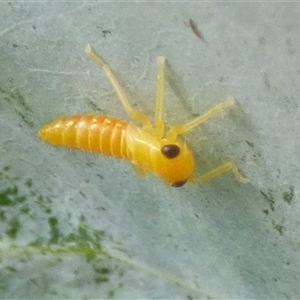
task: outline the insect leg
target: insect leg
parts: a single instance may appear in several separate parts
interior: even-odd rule
[[[155,124],[155,133],[158,137],[162,137],[164,132],[164,122],[162,119],[163,102],[164,94],[164,71],[166,58],[161,56],[157,58],[157,80],[156,99],[156,103],[154,120]]]
[[[229,97],[228,99],[218,104],[212,108],[202,115],[201,115],[189,122],[185,124],[177,125],[174,126],[168,131],[167,136],[168,139],[175,140],[177,137],[177,135],[183,134],[191,130],[195,127],[205,122],[214,116],[225,108],[234,104],[235,104],[235,100],[233,97]]]
[[[246,183],[250,181],[249,179],[242,176],[238,170],[237,166],[231,162],[227,162],[223,164],[216,168],[211,170],[204,174],[199,177],[193,177],[188,181],[191,181],[193,183],[202,183],[210,180],[226,172],[231,171],[232,171],[237,180],[242,183]]]
[[[119,99],[128,115],[133,119],[139,122],[145,126],[152,126],[148,117],[142,113],[132,108],[124,92],[112,71],[108,64],[104,61],[104,60],[95,50],[90,44],[88,44],[85,50],[85,51],[90,58],[92,60],[102,67],[111,83]]]
[[[134,171],[137,175],[137,176],[142,177],[144,177],[147,173],[147,171],[139,166],[140,165],[132,164]]]

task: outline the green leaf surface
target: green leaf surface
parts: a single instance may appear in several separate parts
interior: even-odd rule
[[[0,298],[73,299],[111,298],[116,299],[142,298],[189,299],[204,298],[275,299],[298,298],[300,294],[299,277],[300,261],[299,218],[300,214],[299,193],[299,128],[300,20],[298,15],[299,3],[147,2],[11,2],[0,2]],[[231,95],[239,103],[185,136],[195,154],[198,174],[202,173],[226,161],[233,161],[252,182],[241,185],[230,172],[202,185],[187,184],[181,188],[171,188],[153,176],[137,177],[129,162],[69,149],[53,147],[40,140],[37,133],[40,127],[59,116],[90,112],[104,114],[129,120],[101,69],[87,58],[84,50],[88,43],[92,44],[112,67],[135,108],[152,117],[154,113],[156,78],[156,57],[163,55],[168,59],[164,114],[168,126],[190,120]]]

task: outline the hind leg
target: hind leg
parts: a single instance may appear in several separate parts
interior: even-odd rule
[[[128,100],[123,90],[112,71],[110,67],[104,60],[95,50],[90,44],[88,44],[85,50],[85,51],[90,58],[92,60],[102,67],[113,87],[119,99],[128,115],[134,120],[135,120],[141,123],[142,125],[147,126],[151,126],[151,124],[148,117],[142,113],[138,111],[133,109]]]

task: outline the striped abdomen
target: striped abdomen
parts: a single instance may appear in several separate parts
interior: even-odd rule
[[[125,138],[126,130],[129,124],[128,123],[118,119],[106,116],[98,115],[72,115],[74,116],[62,117],[57,119],[41,128],[39,131],[39,136],[45,141],[53,145],[70,147],[71,148],[75,148],[96,153],[100,153],[118,158],[128,158],[129,155]]]

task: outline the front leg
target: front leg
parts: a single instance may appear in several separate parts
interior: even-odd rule
[[[214,178],[225,173],[229,171],[232,171],[237,180],[242,183],[246,183],[250,181],[250,179],[243,177],[239,171],[238,170],[237,166],[231,162],[226,162],[218,167],[211,170],[204,174],[199,177],[191,177],[189,181],[193,183],[200,184],[204,182],[209,181]]]

